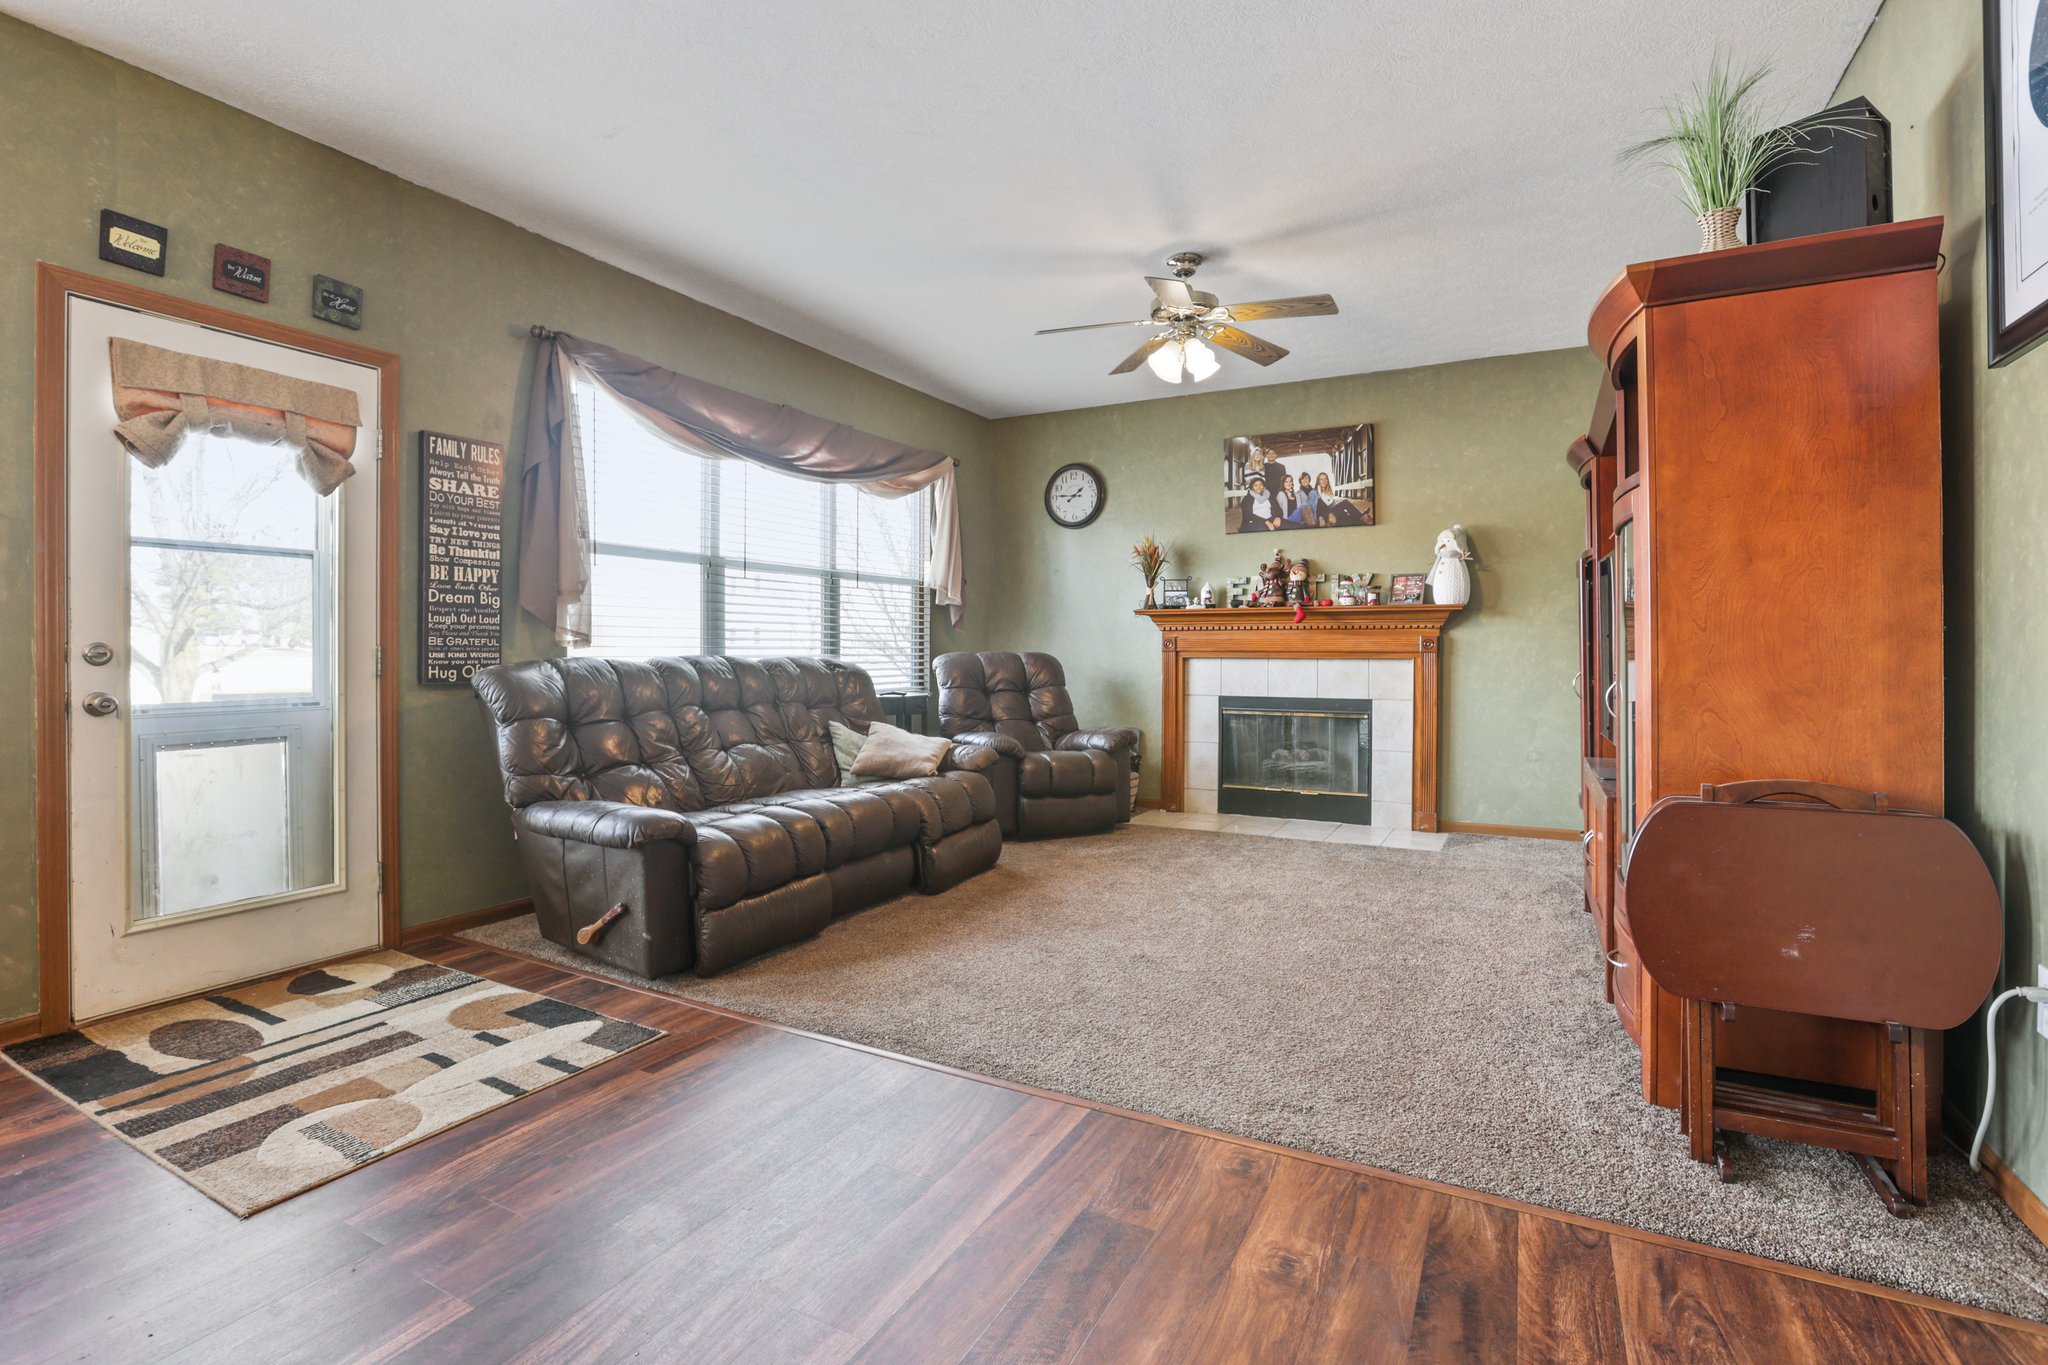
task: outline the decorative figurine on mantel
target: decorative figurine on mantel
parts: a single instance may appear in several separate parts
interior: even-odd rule
[[[1276,549],[1272,560],[1261,566],[1259,573],[1261,585],[1256,598],[1256,606],[1282,606],[1288,603],[1288,587],[1291,565],[1283,550]]]
[[[1471,588],[1470,577],[1466,564],[1475,557],[1465,545],[1462,525],[1454,524],[1438,535],[1434,549],[1435,560],[1426,580],[1432,600],[1439,604],[1463,606],[1468,602]]]

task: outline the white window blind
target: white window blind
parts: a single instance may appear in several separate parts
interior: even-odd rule
[[[806,481],[740,460],[708,458],[678,446],[642,426],[602,387],[578,381],[574,393],[593,543],[590,645],[580,653],[626,658],[700,654],[824,655],[863,667],[881,690],[921,689],[928,657],[928,612],[924,578],[929,532],[928,493],[884,500],[847,485]]]

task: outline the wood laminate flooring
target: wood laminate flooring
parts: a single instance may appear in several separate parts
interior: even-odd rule
[[[519,1360],[1133,1362],[2048,1360],[2048,1332],[2029,1324],[983,1080],[719,1013],[453,939],[414,946],[416,954],[667,1030],[669,1037],[240,1222],[11,1069],[0,1068],[0,1357],[12,1360]]]

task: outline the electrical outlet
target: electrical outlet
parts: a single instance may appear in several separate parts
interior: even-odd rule
[[[2036,1003],[2036,1030],[2042,1036],[2048,1039],[2048,1003]],[[2037,965],[2037,985],[2048,988],[2048,965]]]

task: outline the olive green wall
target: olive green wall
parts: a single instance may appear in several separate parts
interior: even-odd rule
[[[0,770],[23,776],[0,787],[0,1021],[32,1011],[36,998],[30,733],[32,308],[35,262],[41,259],[317,331],[306,304],[316,270],[366,289],[365,327],[347,337],[400,354],[402,366],[398,477],[404,481],[400,748],[403,917],[416,924],[524,895],[481,712],[467,691],[416,685],[417,481],[410,458],[422,427],[508,443],[516,453],[531,348],[524,329],[538,321],[600,339],[694,375],[961,458],[970,594],[993,581],[983,524],[989,513],[986,420],[686,298],[141,71],[15,21],[0,17],[0,351],[10,362],[0,368],[0,637],[17,645],[0,669],[0,714],[18,718],[0,734]],[[169,274],[160,281],[96,260],[97,217],[108,206],[170,228]],[[251,304],[209,288],[212,244],[220,240],[272,257],[275,275],[270,305]],[[508,658],[552,652],[545,633],[508,619]]]
[[[2048,462],[2041,453],[2048,422],[2048,348],[2040,348],[1996,370],[1987,369],[1982,14],[1977,0],[1887,0],[1838,89],[1837,98],[1866,95],[1892,121],[1895,214],[1899,218],[1945,215],[1948,265],[1942,278],[1943,402],[1947,498],[1949,814],[1972,835],[2002,889],[2008,913],[2007,954],[2000,987],[2034,983],[2036,964],[2048,959],[2048,892],[2041,861],[2048,853],[2048,712],[2042,679],[2048,676],[2048,615],[2041,603],[2048,576]],[[2034,1191],[2048,1193],[2048,1042],[2034,1032],[2032,1008],[2018,1000],[2001,1011],[2000,1098],[1988,1141]],[[1982,1097],[1982,1024],[1950,1034],[1948,1105],[1973,1127]]]
[[[1159,632],[1132,611],[1143,599],[1142,580],[1128,561],[1131,544],[1149,532],[1169,549],[1169,575],[1213,582],[1250,574],[1278,546],[1322,572],[1426,572],[1437,533],[1455,521],[1466,527],[1476,553],[1473,603],[1445,632],[1440,814],[1455,821],[1577,829],[1575,562],[1583,539],[1583,496],[1562,458],[1590,415],[1599,368],[1590,350],[1577,349],[1241,390],[1206,393],[997,421],[994,448],[1000,518],[994,530],[995,573],[1006,586],[979,633],[1007,648],[1043,649],[1063,659],[1083,722],[1136,724],[1154,745],[1160,733]],[[1375,424],[1378,525],[1273,536],[1224,533],[1221,456],[1228,436],[1357,423]],[[1078,532],[1056,528],[1041,509],[1042,490],[1049,474],[1068,461],[1087,461],[1102,470],[1109,488],[1104,513]],[[1159,757],[1151,751],[1143,791],[1156,796]],[[1142,372],[1131,377],[1134,390],[1152,387]]]

